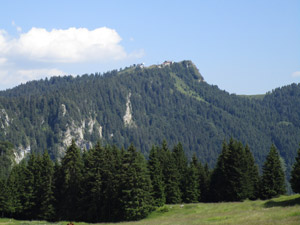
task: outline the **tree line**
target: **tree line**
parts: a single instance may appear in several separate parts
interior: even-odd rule
[[[216,166],[212,171],[207,165],[203,165],[194,154],[189,163],[180,142],[171,149],[164,140],[160,146],[153,146],[150,152],[148,161],[132,144],[126,149],[110,145],[102,146],[99,142],[94,148],[81,153],[74,140],[67,150],[65,155],[60,162],[52,162],[46,150],[43,155],[31,154],[28,159],[13,167],[7,179],[0,180],[0,216],[5,217],[30,220],[43,220],[54,221],[63,220],[92,222],[134,220],[142,219],[157,207],[167,204],[230,201],[241,201],[245,199],[268,199],[285,193],[285,182],[284,173],[276,147],[273,144],[263,166],[261,177],[249,147],[234,139],[230,139],[229,142],[224,141]],[[292,189],[296,192],[300,192],[300,148],[292,171],[291,178]]]

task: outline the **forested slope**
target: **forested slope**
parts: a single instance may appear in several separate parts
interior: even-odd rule
[[[183,61],[166,66],[153,66],[144,68],[140,66],[133,66],[120,70],[116,70],[101,74],[96,74],[77,76],[53,77],[49,79],[29,82],[10,90],[0,92],[0,140],[12,142],[18,151],[30,150],[36,152],[42,152],[47,148],[52,158],[61,157],[73,138],[81,148],[88,148],[100,139],[104,143],[114,144],[127,148],[131,142],[147,156],[153,144],[158,145],[165,139],[172,146],[181,142],[186,153],[190,159],[194,151],[202,162],[207,162],[210,167],[214,166],[222,145],[222,140],[232,137],[249,145],[257,163],[261,166],[273,142],[287,166],[288,173],[296,155],[296,151],[300,142],[300,86],[295,84],[277,89],[268,93],[261,98],[250,98],[227,93],[212,85],[206,83],[196,67],[191,61]]]

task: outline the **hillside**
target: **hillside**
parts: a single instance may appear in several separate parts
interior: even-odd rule
[[[203,203],[180,205],[167,205],[160,208],[153,212],[145,219],[135,222],[121,222],[125,225],[150,225],[163,224],[167,225],[170,224],[174,225],[179,224],[240,224],[259,224],[263,225],[272,224],[284,224],[286,225],[299,224],[300,216],[299,210],[300,210],[300,200],[299,195],[294,195],[292,196],[283,196],[269,200],[263,201],[259,200],[255,201],[233,202],[229,203]],[[67,224],[68,222],[51,223],[43,221],[21,221],[10,219],[0,219],[0,225],[8,225],[27,224],[31,225],[44,224]],[[79,223],[75,222],[75,225],[83,224],[84,225],[88,223]],[[115,223],[99,223],[102,224],[117,224]]]
[[[207,84],[195,65],[190,60],[168,65],[145,67],[138,65],[101,74],[96,74],[77,76],[54,77],[44,80],[28,82],[10,90],[0,92],[0,141],[9,141],[13,144],[20,157],[25,151],[42,152],[47,149],[53,159],[63,156],[66,148],[74,137],[80,148],[88,148],[99,140],[103,143],[108,143],[128,147],[131,142],[147,156],[152,144],[159,145],[165,138],[170,147],[181,141],[189,159],[195,151],[202,162],[207,162],[212,168],[220,152],[223,140],[232,137],[249,145],[257,162],[261,166],[270,147],[274,142],[286,164],[288,175],[300,141],[300,86],[295,84],[276,89],[261,97],[251,97],[239,96],[222,91],[216,86]]]

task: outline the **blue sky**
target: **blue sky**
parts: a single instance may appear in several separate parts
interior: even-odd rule
[[[93,1],[89,0],[81,1],[54,0],[50,1],[21,1],[2,1],[0,11],[0,90],[10,88],[30,80],[44,78],[53,75],[67,74],[78,75],[86,73],[103,72],[143,62],[148,66],[168,60],[179,61],[188,59],[194,62],[207,82],[231,93],[242,94],[261,94],[281,86],[293,83],[298,83],[300,79],[300,1],[296,0],[230,0],[140,1],[120,1],[116,0],[106,1]]]

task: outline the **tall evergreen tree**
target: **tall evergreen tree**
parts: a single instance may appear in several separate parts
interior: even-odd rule
[[[166,199],[164,191],[164,184],[163,179],[162,166],[161,166],[158,154],[158,147],[154,146],[153,145],[150,151],[148,163],[148,167],[150,175],[152,186],[153,187],[152,196],[154,201],[154,205],[157,206],[161,206],[165,204]]]
[[[281,165],[279,155],[277,150],[275,146],[272,144],[269,154],[268,154],[265,162],[263,168],[263,172],[261,182],[260,195],[262,199],[268,199],[285,193],[286,192],[285,181],[284,173]]]
[[[23,171],[27,169],[24,163],[20,163],[20,164],[13,167],[7,181],[6,190],[6,197],[5,202],[6,200],[6,207],[5,212],[6,210],[6,216],[10,218],[20,218],[21,213],[23,212],[23,208],[21,200],[21,195],[24,195],[23,182],[24,178]]]
[[[197,169],[197,165],[198,163],[196,162],[194,157],[193,156],[193,161],[191,162],[184,175],[184,181],[183,198],[183,202],[189,203],[193,203],[198,202],[199,197],[201,193],[200,194],[199,183],[199,174]]]
[[[201,192],[200,198],[201,196],[200,201],[205,202],[209,201],[209,191],[211,179],[211,170],[209,168],[207,162],[204,167],[203,166],[204,170],[203,175],[201,175],[202,173],[200,172],[200,194]],[[200,164],[201,166],[201,161]]]
[[[292,169],[291,173],[291,177],[290,181],[292,189],[295,193],[300,193],[300,147],[297,152],[297,155],[295,159],[295,162]]]
[[[119,205],[118,201],[119,191],[119,178],[117,168],[119,157],[118,150],[110,147],[111,146],[102,147],[100,143],[96,144],[95,148],[91,149],[87,155],[85,162],[84,194],[84,198],[82,204],[84,205],[85,217],[88,221],[93,222],[116,220],[119,212]]]
[[[188,161],[186,156],[184,152],[182,144],[179,142],[178,144],[173,147],[172,155],[174,159],[174,162],[177,168],[179,175],[179,181],[180,189],[181,193],[184,193],[185,189],[186,174],[191,171],[188,171]]]
[[[38,219],[49,220],[53,220],[55,215],[54,202],[55,201],[54,196],[54,166],[47,151],[45,151],[40,161],[40,180],[39,189],[37,192],[38,194],[37,199],[38,207],[37,214],[34,216]]]
[[[260,179],[259,174],[258,167],[255,163],[254,158],[252,154],[248,145],[246,145],[245,149],[244,172],[246,177],[245,178],[245,183],[244,187],[246,192],[246,197],[252,200],[257,199],[259,196],[259,181]]]
[[[239,201],[247,198],[246,184],[245,159],[245,154],[243,146],[240,142],[236,141],[231,138],[228,145],[224,141],[222,152],[219,157],[217,165],[213,173],[211,182],[212,200],[217,201]]]
[[[85,162],[85,167],[83,187],[83,198],[81,203],[85,212],[85,216],[86,220],[92,222],[96,222],[101,221],[102,211],[101,212],[102,191],[101,168],[101,163],[103,160],[103,149],[99,142],[94,148],[93,148],[86,154],[84,164]]]
[[[197,175],[198,189],[199,189],[198,194],[198,201],[201,202],[205,202],[209,200],[209,193],[210,177],[210,173],[207,163],[204,168],[202,164],[199,160],[199,163],[196,154],[194,153],[192,157],[192,161],[191,163],[196,167],[197,171]]]
[[[167,145],[166,141],[164,140],[160,149],[159,150],[159,154],[161,162],[164,181],[164,183],[165,187],[164,187],[166,199],[166,203],[169,204],[176,204],[181,202],[181,198],[182,194],[180,188],[180,176],[177,165],[176,166],[174,158],[173,156]]]
[[[30,154],[30,155],[27,165],[24,166],[24,171],[23,169],[22,174],[21,185],[22,189],[20,197],[21,203],[23,208],[22,210],[21,217],[25,219],[33,219],[36,214],[36,209],[37,209],[36,205],[37,187],[38,183],[36,182],[37,178],[37,177],[41,176],[39,174],[38,167],[40,166],[38,160],[37,156],[33,153],[34,154]]]
[[[68,148],[65,155],[62,160],[61,167],[61,172],[58,174],[62,176],[59,179],[61,184],[60,190],[59,200],[58,205],[58,215],[59,219],[70,220],[78,220],[81,215],[80,204],[82,196],[82,192],[83,170],[83,164],[79,149],[76,145],[74,139],[73,139],[71,144]]]
[[[148,174],[147,167],[144,157],[139,153],[135,149],[131,144],[124,156],[122,166],[122,174],[121,185],[122,191],[121,198],[123,217],[123,219],[128,220],[135,220],[142,219],[150,213],[153,208],[153,203],[151,193],[151,182],[150,178]]]

